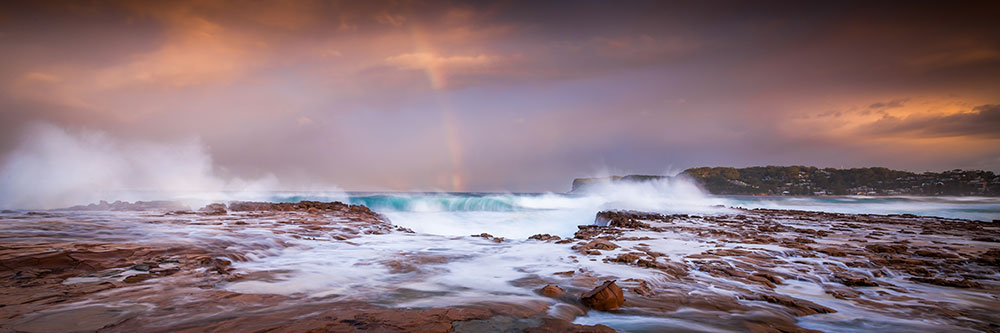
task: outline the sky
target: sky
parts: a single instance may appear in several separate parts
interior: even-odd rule
[[[219,186],[227,188],[488,191],[567,191],[573,178],[601,174],[667,174],[698,166],[805,165],[823,167],[884,167],[921,172],[960,168],[1000,171],[1000,25],[995,24],[1000,2],[932,2],[563,1],[452,2],[448,1],[4,1],[0,8],[0,182],[8,199],[25,186],[64,188],[67,182],[91,188],[186,189]]]

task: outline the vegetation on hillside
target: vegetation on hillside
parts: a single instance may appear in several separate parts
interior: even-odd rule
[[[682,174],[692,178],[708,191],[714,194],[785,195],[937,195],[960,196],[969,195],[1000,196],[1000,177],[990,171],[972,170],[953,170],[937,173],[933,172],[917,173],[889,169],[880,167],[841,169],[800,166],[765,166],[743,168],[721,167],[704,167],[687,169]],[[574,179],[574,191],[593,182],[608,181],[640,181],[660,178],[664,176],[629,175],[624,177]]]

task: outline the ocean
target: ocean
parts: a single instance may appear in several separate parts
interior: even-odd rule
[[[485,232],[499,236],[520,238],[542,233],[564,236],[572,235],[578,225],[592,224],[596,213],[603,210],[632,210],[663,213],[698,214],[717,214],[733,212],[733,208],[757,208],[814,211],[855,214],[903,214],[987,221],[1000,220],[1000,197],[944,197],[820,196],[804,197],[782,196],[741,196],[711,195],[696,191],[681,193],[650,188],[646,191],[633,189],[617,193],[566,194],[562,193],[492,193],[470,192],[349,192],[332,196],[328,193],[269,193],[268,200],[278,202],[297,202],[301,200],[340,200],[348,203],[364,205],[388,217],[394,223],[422,232],[443,235],[465,235]]]

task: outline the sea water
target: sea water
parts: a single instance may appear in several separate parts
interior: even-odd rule
[[[545,233],[562,236],[570,236],[577,230],[576,226],[593,223],[596,212],[604,210],[633,210],[662,213],[695,214],[714,214],[735,212],[734,208],[767,208],[857,214],[906,214],[987,221],[1000,220],[1000,198],[982,197],[905,197],[837,196],[794,197],[784,196],[729,196],[709,195],[695,191],[684,193],[665,191],[661,188],[628,189],[622,193],[587,193],[573,194],[551,193],[385,192],[347,192],[341,199],[353,204],[364,205],[388,217],[393,223],[424,233],[453,236],[489,233],[495,236],[522,238]],[[291,196],[273,192],[268,199],[281,202],[296,202],[300,200],[329,200],[329,196],[300,193]]]

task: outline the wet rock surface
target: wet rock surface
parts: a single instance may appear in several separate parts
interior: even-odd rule
[[[621,288],[616,285],[614,279],[603,283],[599,286],[581,295],[581,302],[592,309],[603,311],[612,310],[619,308],[626,302]]]
[[[872,328],[861,318],[854,324],[823,316],[841,311],[894,318],[903,326],[891,328],[915,331],[935,331],[943,328],[994,331],[1000,330],[1000,319],[987,310],[1000,306],[1000,273],[997,269],[998,245],[984,240],[1000,236],[1000,226],[990,222],[898,215],[860,215],[780,210],[754,209],[713,216],[665,215],[625,211],[606,211],[598,213],[594,225],[582,226],[575,236],[579,250],[592,247],[595,241],[614,243],[621,248],[601,253],[604,262],[661,271],[654,279],[627,279],[626,295],[629,300],[620,311],[631,313],[688,308],[733,313],[748,313],[757,308],[775,315],[765,326],[744,322],[743,326],[750,330],[802,331],[801,322],[821,323],[818,327]],[[696,286],[711,284],[717,291],[713,293]]]
[[[182,203],[174,201],[140,201],[132,202],[116,201],[110,203],[102,200],[99,203],[82,206],[76,206],[63,209],[59,209],[59,211],[157,211],[161,210],[184,211],[191,209]]]
[[[557,297],[562,295],[566,292],[563,289],[555,285],[547,285],[540,290],[540,292],[543,296],[550,297]]]
[[[994,310],[1000,307],[1000,242],[1000,227],[990,222],[912,216],[839,214],[780,210],[735,210],[727,214],[700,216],[608,211],[598,213],[593,224],[581,226],[571,239],[542,233],[520,241],[483,234],[466,237],[435,237],[429,246],[398,246],[427,237],[390,223],[387,219],[363,206],[321,202],[275,203],[244,202],[180,211],[169,205],[156,209],[148,204],[103,204],[81,209],[38,212],[6,211],[0,219],[0,331],[188,331],[535,331],[612,332],[598,322],[632,317],[657,331],[683,330],[755,332],[809,332],[813,329],[858,328],[916,331],[998,331],[1000,322]],[[338,254],[355,261],[336,274],[358,271],[359,284],[282,292],[290,286],[334,277],[308,270],[318,264],[271,266],[255,264],[267,258],[296,261]],[[452,281],[457,277],[496,283],[477,289]],[[498,259],[524,261],[507,271],[491,266]]]
[[[578,325],[547,315],[544,302],[485,302],[417,308],[387,307],[368,302],[293,294],[242,293],[225,290],[224,285],[238,282],[279,281],[287,271],[240,271],[233,266],[297,246],[283,239],[311,242],[335,242],[353,246],[352,239],[391,234],[412,234],[412,230],[392,225],[382,216],[363,206],[319,202],[281,203],[238,202],[227,205],[213,204],[192,213],[172,204],[126,203],[100,204],[48,212],[7,211],[0,219],[0,282],[0,331],[39,332],[91,331],[199,332],[212,331],[415,331],[436,332],[461,331],[580,331],[605,332],[614,330],[601,326]],[[457,260],[458,256],[438,256],[401,252],[389,259],[374,262],[392,274],[415,274],[430,266]],[[488,236],[496,242],[503,238]],[[281,236],[273,239],[261,235]]]

